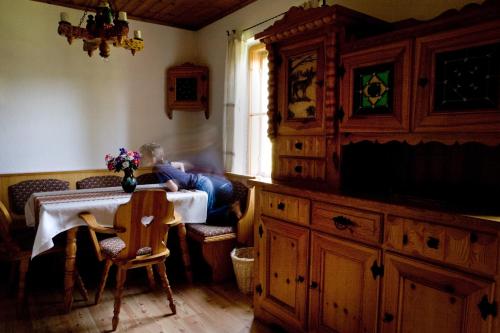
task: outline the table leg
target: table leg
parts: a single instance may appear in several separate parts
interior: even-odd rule
[[[65,265],[64,288],[64,309],[67,313],[71,311],[73,300],[73,291],[74,285],[76,253],[77,249],[76,240],[76,235],[78,227],[67,230],[67,237],[66,252]]]
[[[182,254],[182,258],[184,265],[186,277],[189,283],[192,283],[192,274],[190,258],[189,251],[187,244],[186,237],[187,231],[184,223],[180,223],[177,227],[179,242]]]

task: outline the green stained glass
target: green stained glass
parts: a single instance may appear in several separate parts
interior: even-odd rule
[[[377,114],[388,114],[392,113],[393,105],[392,91],[393,71],[393,64],[384,64],[380,65],[356,69],[354,73],[355,78],[354,95],[354,114],[362,115]]]

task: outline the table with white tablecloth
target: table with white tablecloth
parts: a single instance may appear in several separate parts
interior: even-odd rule
[[[52,238],[63,232],[67,232],[66,260],[65,271],[65,306],[67,311],[71,310],[72,298],[72,293],[74,282],[73,276],[76,252],[76,232],[78,227],[87,225],[78,215],[82,212],[90,212],[96,217],[100,224],[107,226],[112,226],[115,213],[119,206],[129,201],[132,194],[125,193],[120,187],[107,188],[34,193],[29,199],[25,207],[26,222],[28,226],[36,226],[37,230],[33,250],[32,258],[54,246]],[[206,221],[207,211],[207,202],[208,198],[206,192],[200,191],[183,190],[176,192],[166,192],[167,200],[173,202],[175,215],[181,222],[178,227],[179,238],[182,238],[182,252],[188,280],[191,278],[189,258],[185,238],[186,233],[184,223],[202,223]],[[137,187],[136,191],[162,187],[158,185],[142,185]]]

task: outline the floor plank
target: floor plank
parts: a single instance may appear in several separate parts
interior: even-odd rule
[[[162,332],[211,333],[269,333],[274,331],[254,319],[250,297],[240,293],[234,283],[219,285],[197,283],[190,285],[183,283],[171,283],[177,310],[177,315],[171,315],[166,295],[159,285],[154,291],[150,290],[145,276],[137,274],[135,279],[128,280],[124,293],[119,326],[117,332],[145,332],[158,333]],[[7,285],[7,281],[0,279],[0,332],[61,332],[108,332],[111,328],[114,298],[114,282],[109,281],[99,305],[93,305],[94,287],[89,288],[90,298],[89,302],[85,303],[76,291],[73,310],[68,314],[62,313],[63,291],[55,285],[41,286],[31,286],[23,313],[18,313],[16,309],[15,293]]]

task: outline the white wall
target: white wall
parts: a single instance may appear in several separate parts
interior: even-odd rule
[[[82,40],[75,40],[71,46],[57,32],[60,11],[68,11],[72,25],[77,25],[82,15],[82,11],[25,0],[0,0],[0,38],[1,42],[0,61],[0,173],[70,170],[104,168],[104,153],[116,154],[120,146],[136,149],[145,142],[154,141],[161,143],[175,157],[179,147],[186,146],[182,141],[191,137],[191,129],[205,124],[203,113],[174,112],[174,120],[168,120],[164,112],[165,98],[164,87],[166,70],[169,66],[196,59],[197,50],[194,32],[136,21],[129,21],[131,33],[135,29],[142,30],[146,48],[134,56],[124,49],[111,47],[111,55],[108,61],[102,60],[97,52],[90,59],[82,49]]]
[[[292,6],[302,4],[304,0],[257,0],[257,1],[227,16],[200,30],[197,34],[198,45],[200,52],[199,59],[210,67],[211,75],[211,88],[210,103],[214,116],[211,122],[216,126],[223,126],[224,85],[225,55],[227,43],[226,30],[232,30],[241,31],[286,11]],[[478,0],[384,0],[374,0],[370,1],[362,0],[327,0],[328,4],[338,4],[391,22],[412,17],[423,20],[432,18],[451,8],[460,8],[465,4],[471,2],[483,2]],[[245,167],[237,164],[237,171],[241,171]],[[222,131],[216,139],[222,141]],[[239,148],[235,153],[240,154],[245,153]],[[235,135],[241,135],[241,131]]]

